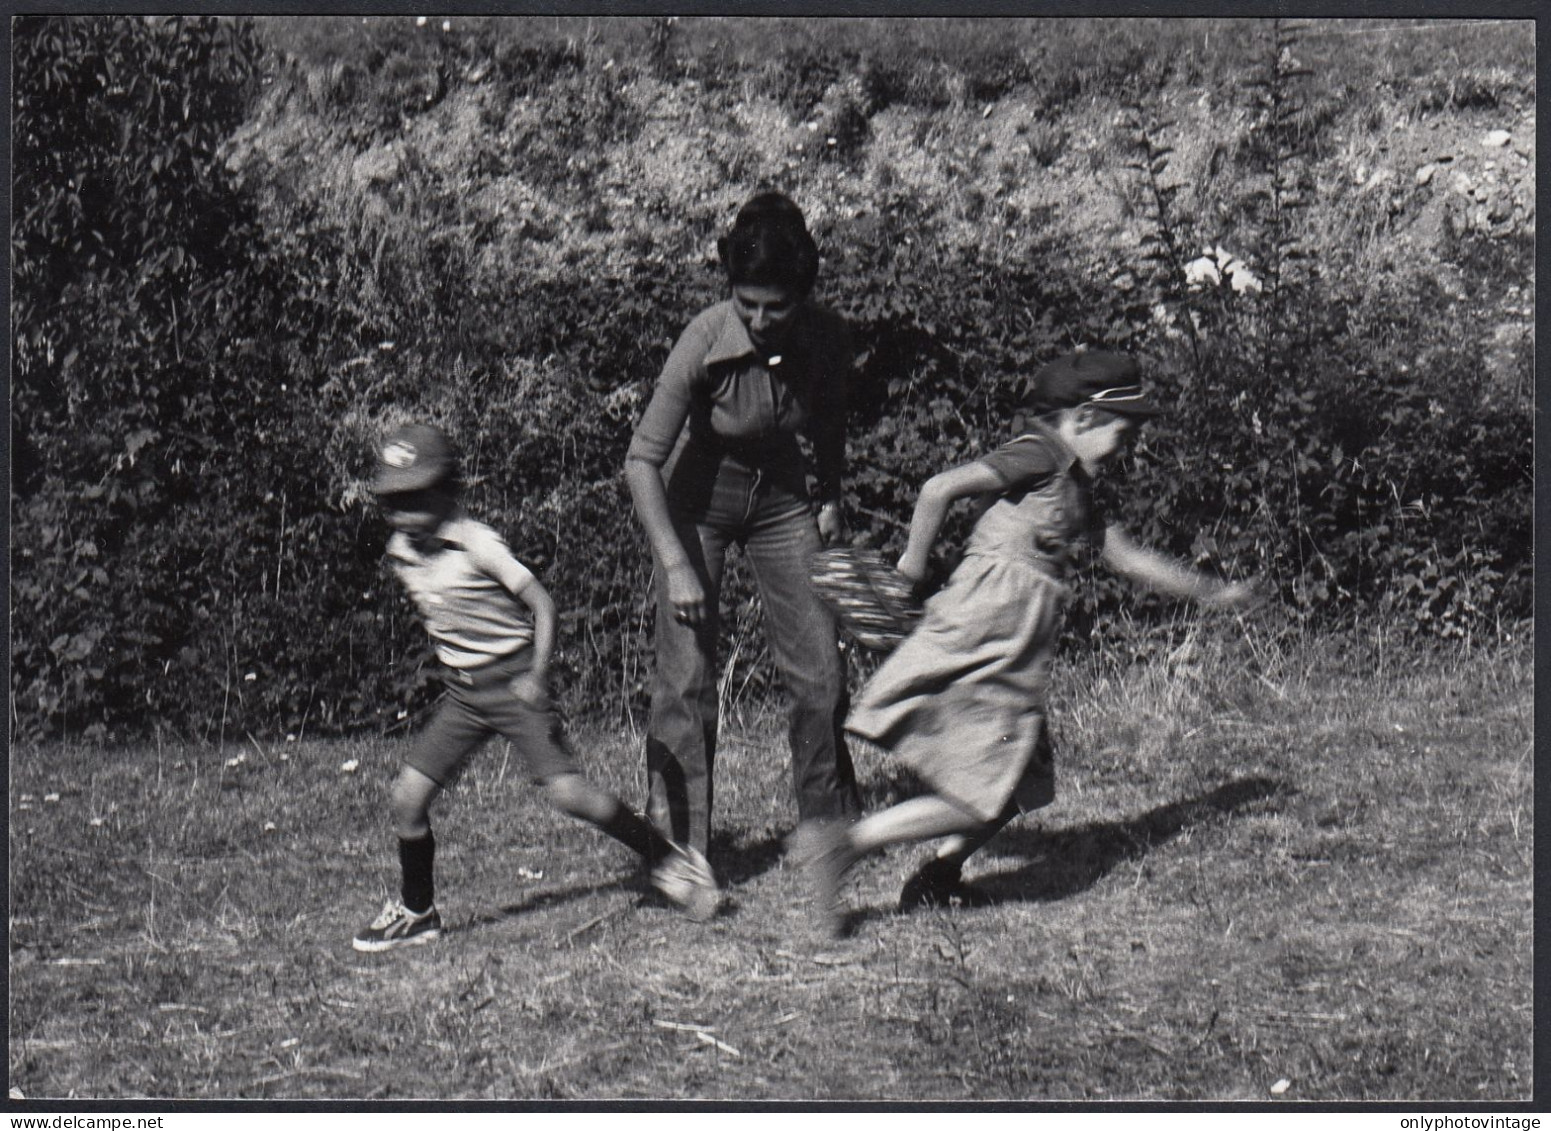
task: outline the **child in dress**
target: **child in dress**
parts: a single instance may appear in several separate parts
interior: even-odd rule
[[[1142,420],[1159,412],[1143,392],[1135,362],[1125,355],[1078,351],[1041,368],[1031,381],[1030,400],[1041,416],[1030,431],[982,458],[940,473],[923,485],[898,571],[917,584],[927,575],[928,555],[953,501],[970,496],[989,500],[974,527],[963,559],[944,588],[926,603],[924,617],[866,684],[847,720],[846,729],[893,751],[933,790],[849,825],[807,821],[794,832],[791,848],[812,874],[818,925],[835,936],[844,928],[839,889],[846,873],[860,857],[893,844],[949,837],[936,856],[905,883],[900,907],[986,902],[960,879],[964,861],[1016,816],[1051,803],[1054,792],[1053,753],[1046,721],[1046,695],[1076,541],[1089,538],[1111,569],[1153,589],[1220,607],[1245,606],[1256,598],[1249,585],[1220,582],[1140,546],[1115,525],[1106,525],[1091,501],[1091,476],[1122,452]]]
[[[699,852],[674,845],[612,795],[583,776],[566,744],[547,689],[547,672],[558,617],[546,588],[515,558],[495,530],[468,515],[460,504],[457,457],[446,435],[433,425],[408,424],[389,436],[381,449],[373,489],[393,532],[386,550],[393,569],[415,603],[443,666],[448,696],[415,742],[393,787],[390,804],[402,874],[401,899],[388,902],[377,918],[354,937],[354,949],[373,952],[429,942],[439,937],[443,925],[434,901],[434,840],[428,816],[431,803],[489,737],[498,733],[511,740],[549,803],[590,824],[640,855],[650,865],[652,884],[698,920],[713,916],[720,898],[708,864]]]

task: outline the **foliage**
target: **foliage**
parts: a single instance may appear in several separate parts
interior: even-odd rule
[[[235,471],[233,450],[222,458],[218,438],[236,413],[255,426],[260,402],[231,396],[255,373],[253,351],[227,332],[244,326],[249,312],[242,261],[252,221],[225,187],[213,154],[241,117],[257,54],[250,28],[227,20],[27,18],[16,21],[15,160],[13,418],[34,464],[17,477],[28,493],[14,507],[12,698],[30,719],[49,726],[70,713],[99,732],[106,721],[164,706],[144,677],[177,659],[195,612],[210,594],[191,591],[214,581],[179,569],[190,558],[219,557],[220,539],[170,539],[203,487]],[[255,508],[242,512],[244,522],[261,521]]]
[[[1338,130],[1388,114],[1464,113],[1523,101],[1534,71],[1518,40],[1463,26],[1446,49],[1460,81],[1442,93],[1414,36],[1370,86],[1359,41],[1260,21],[939,21],[353,17],[259,20],[24,17],[15,27],[13,706],[21,732],[101,735],[164,727],[196,737],[402,729],[438,694],[422,634],[379,563],[385,534],[362,489],[373,439],[397,419],[426,416],[452,428],[470,459],[469,503],[539,569],[564,610],[560,689],[570,704],[628,720],[642,706],[650,665],[650,566],[619,475],[631,428],[676,332],[721,290],[711,240],[750,189],[775,184],[803,200],[826,257],[819,298],[851,319],[860,348],[851,426],[850,518],[857,538],[897,549],[919,483],[1011,434],[1023,376],[1079,343],[1136,351],[1174,408],[1112,487],[1112,506],[1149,541],[1229,574],[1267,574],[1298,627],[1327,628],[1380,616],[1425,634],[1466,635],[1528,613],[1529,382],[1508,390],[1481,379],[1488,333],[1472,312],[1509,303],[1502,281],[1533,278],[1530,240],[1457,231],[1446,242],[1447,266],[1478,292],[1468,305],[1415,265],[1374,264],[1370,244],[1336,240],[1312,186],[1329,168]],[[1174,630],[1168,608],[1096,577],[1082,587],[1072,635],[1134,657]],[[735,569],[723,600],[728,705],[775,690],[749,580]],[[1079,206],[1035,190],[1060,182],[1109,183],[1143,242],[1140,261],[1063,220]],[[1204,90],[1220,151],[1206,164],[1190,148],[1180,84]],[[938,569],[949,569],[965,529],[962,513],[949,528]]]
[[[1480,370],[1481,360],[1464,312],[1432,284],[1401,276],[1391,290],[1364,286],[1357,256],[1310,245],[1304,211],[1314,188],[1308,153],[1320,141],[1297,82],[1309,72],[1296,62],[1297,32],[1274,24],[1262,73],[1247,85],[1253,111],[1241,147],[1251,168],[1239,237],[1263,265],[1264,281],[1223,251],[1183,265],[1182,247],[1210,246],[1214,237],[1171,206],[1177,186],[1163,186],[1170,154],[1135,107],[1130,125],[1152,204],[1152,299],[1162,303],[1168,398],[1177,408],[1130,477],[1147,506],[1136,508],[1148,537],[1195,559],[1269,577],[1297,616],[1326,623],[1367,615],[1399,616],[1421,631],[1462,636],[1492,607],[1523,613],[1531,555],[1527,528],[1508,517],[1530,490],[1529,418],[1522,403],[1507,410],[1453,375]],[[1415,343],[1436,336],[1439,346],[1426,370],[1413,371]],[[1498,533],[1488,541],[1477,537],[1489,522]]]

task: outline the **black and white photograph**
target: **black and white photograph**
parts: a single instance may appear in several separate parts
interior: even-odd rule
[[[218,1105],[388,1113],[411,1101],[533,1109],[838,1111],[895,1105],[1107,1112],[1419,1110],[1534,1111],[1534,533],[1536,18],[1524,6],[1346,18],[1029,15],[28,14],[11,17],[9,1094],[12,1113]]]

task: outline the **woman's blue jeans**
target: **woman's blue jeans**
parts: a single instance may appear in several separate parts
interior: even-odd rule
[[[810,560],[821,544],[806,493],[796,492],[791,474],[774,475],[728,458],[697,473],[682,464],[668,481],[669,501],[675,529],[705,589],[708,618],[697,628],[678,623],[668,600],[663,570],[656,570],[656,666],[646,748],[649,785],[648,817],[664,835],[705,852],[709,842],[718,718],[718,673],[715,654],[719,631],[719,592],[728,547],[741,545],[762,599],[768,645],[790,701],[789,735],[793,783],[800,819],[852,816],[861,811],[854,770],[842,731],[848,700],[833,616],[813,592],[809,579]]]

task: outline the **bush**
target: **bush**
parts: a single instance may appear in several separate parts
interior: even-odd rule
[[[171,577],[147,559],[221,547],[220,523],[208,524],[194,548],[160,540],[204,484],[223,483],[238,453],[222,458],[218,436],[247,439],[258,414],[227,395],[241,384],[248,353],[228,332],[245,324],[251,305],[244,259],[253,219],[226,185],[214,154],[243,114],[257,52],[249,27],[236,21],[133,18],[86,19],[26,17],[15,22],[15,312],[13,412],[35,464],[17,479],[27,493],[15,501],[12,694],[30,725],[52,726],[70,715],[97,730],[156,705],[145,676],[175,657],[187,636],[190,593],[143,583],[138,567]]]
[[[1298,625],[1323,629],[1384,616],[1424,635],[1464,635],[1529,611],[1529,386],[1492,388],[1480,378],[1486,332],[1421,269],[1375,268],[1322,231],[1302,201],[1333,129],[1366,114],[1353,43],[1327,53],[1344,68],[1311,97],[1286,52],[1298,33],[1259,22],[1176,23],[451,20],[448,31],[403,17],[298,21],[25,18],[16,22],[12,702],[21,735],[168,729],[198,735],[403,728],[439,693],[423,634],[380,562],[386,534],[362,490],[374,438],[410,415],[447,424],[468,453],[470,501],[544,577],[564,611],[560,689],[570,706],[620,716],[641,707],[650,666],[650,565],[620,477],[629,434],[673,339],[693,312],[722,291],[710,241],[749,190],[774,184],[804,199],[826,255],[820,299],[850,317],[861,349],[851,425],[853,528],[860,539],[897,550],[920,482],[1010,436],[1024,376],[1078,343],[1137,352],[1174,408],[1109,489],[1111,507],[1148,541],[1229,574],[1268,574]],[[1115,176],[1110,151],[1128,142],[1136,164],[1116,193],[1147,240],[1146,262],[1112,263],[1059,223],[1061,203],[1018,194],[1030,179]],[[1183,197],[1164,109],[1190,75],[1236,93],[1206,185]],[[1071,633],[1125,655],[1174,630],[1170,607],[1098,577],[1083,586]],[[749,579],[734,571],[723,597],[729,697],[774,688]],[[1532,277],[1530,244],[1459,235],[1446,251],[1473,287]],[[1455,45],[1462,65],[1485,76],[1495,40],[1476,30]],[[1095,133],[1108,99],[1129,101],[1129,125]],[[1502,102],[1514,99],[1520,59],[1489,73]],[[965,530],[961,513],[948,529],[937,569],[950,569]],[[1482,92],[1458,88],[1449,105],[1485,106]],[[978,103],[1012,99],[1020,118]]]

